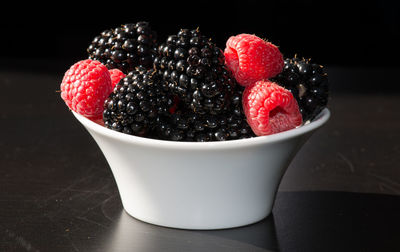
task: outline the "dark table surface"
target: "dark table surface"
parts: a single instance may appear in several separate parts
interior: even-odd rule
[[[261,222],[241,228],[209,231],[196,231],[172,229],[148,224],[132,218],[123,210],[115,182],[104,157],[94,141],[68,110],[57,92],[64,71],[69,67],[68,63],[59,67],[43,62],[10,65],[2,61],[0,71],[0,125],[0,251],[213,251],[400,251],[400,98],[398,73],[400,68],[328,67],[333,92],[329,104],[332,115],[328,123],[311,137],[291,163],[281,183],[272,214]]]

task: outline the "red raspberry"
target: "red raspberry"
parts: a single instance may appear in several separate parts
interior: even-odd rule
[[[273,134],[291,129],[301,125],[302,121],[302,117],[298,105],[291,92],[275,83],[270,81],[258,81],[246,87],[243,94],[243,108],[248,122],[254,133],[258,136]]]
[[[104,101],[112,91],[111,80],[110,74],[107,68],[101,62],[88,59],[77,62],[66,71],[61,84],[61,96],[62,98],[70,109],[90,119],[95,120],[99,119],[102,117]]]
[[[246,34],[238,34],[240,35],[230,37],[226,43],[226,47],[224,52],[225,56],[225,62],[228,67],[233,73],[238,83],[245,87],[259,80],[262,80],[274,77],[282,71],[284,64],[283,56],[279,50],[278,47],[254,35]]]
[[[113,89],[117,83],[118,84],[119,81],[126,76],[122,71],[116,68],[112,69],[110,69],[109,72],[111,77],[112,87]]]

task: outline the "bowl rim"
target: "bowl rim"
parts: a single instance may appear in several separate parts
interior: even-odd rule
[[[313,121],[293,129],[265,136],[259,136],[250,138],[222,141],[198,142],[186,142],[163,140],[141,137],[118,132],[107,128],[89,119],[71,110],[72,113],[81,124],[91,133],[90,131],[94,131],[98,134],[120,141],[127,143],[151,147],[168,147],[168,148],[185,150],[192,149],[219,149],[240,148],[257,145],[278,142],[293,138],[313,131],[325,124],[330,117],[330,111],[328,108],[324,108],[316,117]]]

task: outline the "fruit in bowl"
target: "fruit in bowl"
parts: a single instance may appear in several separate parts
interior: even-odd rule
[[[328,120],[330,113],[326,107],[328,96],[327,76],[322,67],[304,59],[285,59],[277,46],[254,35],[244,34],[233,36],[227,40],[225,50],[221,49],[198,29],[183,29],[161,41],[157,41],[155,33],[145,21],[108,30],[96,37],[88,48],[89,58],[77,62],[67,70],[61,83],[61,96],[74,115],[95,139],[106,158],[115,178],[125,210],[134,217],[147,222],[168,227],[196,229],[214,229],[235,227],[249,224],[265,218],[271,211],[279,182],[292,158],[313,132]]]

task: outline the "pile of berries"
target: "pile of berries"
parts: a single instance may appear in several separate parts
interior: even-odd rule
[[[61,84],[61,97],[70,109],[110,129],[132,135],[157,139],[177,141],[218,141],[240,139],[268,135],[292,129],[314,119],[327,105],[329,91],[327,75],[322,66],[314,63],[309,59],[294,57],[285,59],[277,46],[254,35],[248,34],[239,34],[228,39],[224,50],[220,49],[212,39],[201,33],[198,28],[193,30],[183,29],[161,41],[157,41],[157,35],[148,22],[139,22],[134,24],[125,24],[113,29],[106,30],[93,39],[87,50],[89,58],[77,62],[67,70]]]

